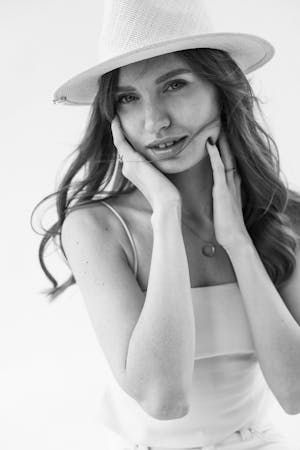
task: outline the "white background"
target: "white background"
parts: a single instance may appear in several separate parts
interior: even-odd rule
[[[55,189],[56,181],[64,159],[75,147],[84,130],[88,108],[53,105],[51,101],[53,91],[68,78],[96,63],[97,40],[103,2],[92,0],[26,0],[2,0],[0,17],[1,67],[1,193],[1,278],[2,295],[0,317],[0,447],[7,450],[86,450],[107,449],[110,435],[103,430],[96,418],[103,370],[102,355],[82,300],[75,285],[50,305],[38,291],[50,286],[38,263],[38,247],[40,239],[30,228],[30,214],[36,203]],[[262,97],[269,127],[279,146],[282,167],[291,187],[300,187],[299,174],[299,86],[300,72],[299,53],[300,5],[297,0],[209,0],[210,7],[218,12],[214,22],[226,30],[257,33],[271,40],[276,48],[277,54],[270,63],[251,76],[256,92]],[[300,415],[288,417],[279,406],[273,413],[278,426],[290,434],[296,442],[300,443]],[[60,281],[70,274],[55,258],[51,267]],[[115,449],[117,444],[110,442],[111,448]]]

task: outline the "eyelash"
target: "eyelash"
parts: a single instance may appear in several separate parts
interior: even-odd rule
[[[120,104],[127,104],[132,102],[127,102],[123,103],[121,102],[123,98],[129,97],[133,97],[135,95],[129,94],[122,94],[124,95],[120,95],[117,99],[117,103]],[[168,86],[166,87],[172,86],[174,84],[179,84],[183,86],[187,84],[187,82],[182,80],[174,80],[166,85]],[[181,88],[180,87],[177,89],[174,90],[176,91]]]

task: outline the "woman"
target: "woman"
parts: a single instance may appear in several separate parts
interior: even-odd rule
[[[129,442],[132,449],[292,449],[274,427],[270,418],[271,391],[288,414],[298,414],[300,410],[299,374],[300,310],[298,301],[300,282],[299,222],[300,196],[285,186],[281,178],[276,144],[255,118],[255,108],[260,106],[245,75],[268,61],[274,54],[271,44],[256,36],[212,32],[200,0],[136,1],[112,0],[106,10],[101,33],[99,64],[71,79],[56,91],[54,100],[70,104],[93,104],[86,133],[77,150],[77,156],[61,183],[57,196],[58,222],[48,230],[41,244],[40,257],[42,267],[54,286],[48,293],[52,300],[75,281],[80,288],[101,346],[113,375],[102,401],[102,421]],[[49,238],[61,237],[60,244],[73,275],[60,287],[44,264],[44,250]],[[82,181],[73,181],[83,167],[85,171]]]

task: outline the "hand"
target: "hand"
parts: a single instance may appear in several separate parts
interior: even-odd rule
[[[127,178],[141,191],[148,201],[154,212],[154,209],[162,206],[168,208],[171,204],[175,204],[181,206],[181,196],[174,184],[170,181],[156,168],[139,153],[134,150],[124,135],[121,126],[118,116],[116,115],[112,121],[111,126],[114,144],[118,152],[122,159],[122,173]]]
[[[219,139],[219,148],[215,145],[211,145],[208,141],[206,146],[210,159],[213,171],[214,183],[212,192],[213,200],[213,214],[215,235],[218,242],[228,253],[243,243],[251,241],[251,238],[245,226],[242,209],[241,186],[241,176],[235,171],[231,171],[225,172],[225,170],[232,168],[237,168],[235,157],[232,153],[225,135],[222,130]]]

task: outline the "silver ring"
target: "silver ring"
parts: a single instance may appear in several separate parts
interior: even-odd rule
[[[121,163],[123,163],[123,156],[119,153],[118,152],[117,157],[118,161]]]

